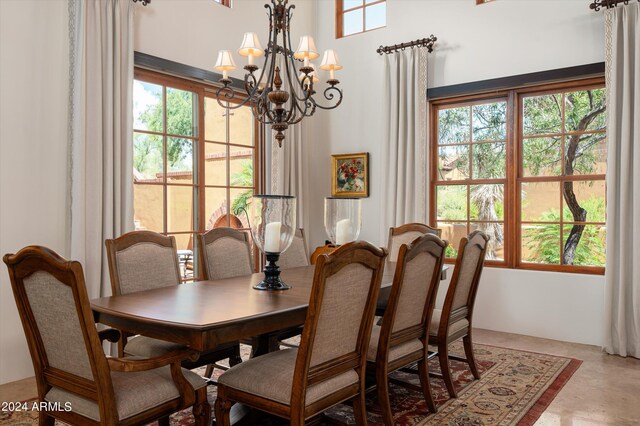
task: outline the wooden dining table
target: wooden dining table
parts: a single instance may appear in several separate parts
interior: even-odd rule
[[[200,281],[122,295],[98,298],[90,301],[96,322],[110,326],[129,333],[142,335],[186,345],[200,352],[210,351],[222,344],[256,336],[254,355],[260,355],[269,351],[268,334],[304,324],[312,286],[315,267],[311,265],[282,271],[280,276],[292,289],[281,291],[260,291],[252,288],[263,279],[263,273],[255,273],[251,275],[212,281]],[[389,295],[396,263],[386,262],[378,304],[378,311],[383,310]],[[444,265],[441,278],[445,279],[448,266]]]

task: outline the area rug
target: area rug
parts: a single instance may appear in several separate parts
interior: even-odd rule
[[[481,380],[474,380],[465,363],[451,361],[453,375],[458,393],[458,399],[449,399],[444,382],[436,377],[431,380],[432,388],[438,408],[438,413],[429,414],[422,394],[410,388],[394,384],[390,384],[390,397],[396,426],[450,425],[455,426],[509,425],[532,426],[581,364],[579,360],[543,354],[476,344],[475,352],[481,374]],[[24,412],[0,412],[0,425],[37,425],[37,413],[32,411]],[[345,424],[355,424],[351,407],[341,404],[324,414],[332,420]],[[367,393],[367,404],[369,425],[383,425],[375,391]],[[187,426],[193,424],[193,417],[188,409],[171,417],[171,426]],[[252,420],[256,426],[284,425],[289,423],[266,417]],[[405,373],[393,373],[393,378],[419,386],[418,376]],[[209,398],[212,407],[215,400],[216,388],[210,385]],[[463,354],[462,344],[453,344],[452,353]],[[430,371],[439,372],[438,360],[431,360]],[[335,422],[321,422],[320,424],[335,424]]]

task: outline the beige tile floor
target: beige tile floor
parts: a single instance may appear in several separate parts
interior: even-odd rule
[[[479,343],[582,359],[583,363],[537,422],[535,426],[589,426],[604,425],[627,426],[640,426],[640,360],[606,355],[598,347],[557,341],[527,336],[476,329],[474,333],[474,340]],[[0,386],[0,401],[18,401],[36,397],[36,388],[34,379],[30,378]]]

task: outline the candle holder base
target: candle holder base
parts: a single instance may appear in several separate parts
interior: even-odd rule
[[[279,258],[279,253],[266,253],[267,264],[264,270],[265,277],[264,280],[254,286],[253,289],[260,290],[277,291],[290,289],[291,287],[282,281],[280,277],[280,269],[276,263]]]

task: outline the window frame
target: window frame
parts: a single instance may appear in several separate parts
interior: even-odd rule
[[[335,0],[335,11],[336,39],[338,39],[352,36],[381,29],[386,27],[386,20],[387,16],[386,13],[387,9],[385,9],[385,25],[383,26],[370,29],[366,29],[366,8],[382,3],[387,3],[387,8],[388,6],[387,0],[376,0],[368,4],[365,3],[366,0],[362,0],[362,5],[347,9],[343,9],[343,0]],[[363,30],[361,31],[346,35],[343,34],[343,26],[344,14],[359,9],[363,9]]]
[[[603,275],[605,271],[604,267],[596,266],[541,264],[522,261],[522,222],[532,222],[521,220],[522,197],[518,193],[523,182],[539,181],[550,182],[604,180],[606,185],[606,175],[598,174],[565,176],[523,177],[523,147],[522,126],[523,98],[527,96],[585,90],[605,87],[605,76],[577,78],[565,81],[522,86],[492,91],[485,91],[457,96],[440,98],[429,101],[429,120],[433,124],[429,131],[430,144],[428,156],[429,160],[429,201],[430,225],[435,227],[437,220],[437,186],[450,182],[438,180],[439,149],[438,138],[438,111],[442,109],[486,103],[497,100],[506,100],[506,145],[504,203],[504,228],[503,261],[486,260],[485,265],[489,267]],[[482,183],[483,179],[475,179],[471,177],[450,184],[472,185],[477,182]],[[454,258],[446,258],[445,263],[456,263]],[[466,221],[450,221],[472,223],[468,212]],[[561,216],[560,227],[573,221],[563,221]],[[564,113],[562,135],[568,133],[564,127]],[[601,222],[583,222],[587,224],[594,223],[601,224]],[[559,245],[564,243],[562,236]],[[565,206],[561,202],[560,210]],[[474,162],[470,155],[470,163]]]
[[[212,0],[216,3],[226,7],[231,8],[231,0]]]
[[[206,189],[213,186],[205,183],[205,147],[207,142],[205,136],[205,97],[213,97],[218,87],[215,85],[192,81],[187,79],[142,68],[135,66],[134,71],[134,79],[149,83],[191,92],[195,93],[198,97],[197,117],[198,127],[197,136],[189,137],[195,144],[193,154],[195,161],[193,169],[194,176],[191,184],[171,184],[171,185],[192,187],[194,191],[193,205],[194,225],[197,217],[197,225],[191,231],[169,231],[167,219],[168,208],[167,203],[167,162],[163,159],[163,171],[164,179],[162,183],[132,183],[136,185],[146,185],[163,186],[163,229],[160,233],[164,235],[194,235],[205,232],[207,223],[205,197]],[[264,128],[254,117],[254,142],[253,146],[245,145],[238,145],[226,142],[229,147],[242,147],[254,149],[253,167],[254,187],[242,187],[242,189],[251,189],[256,193],[263,193],[265,188],[266,153],[265,148],[265,133]],[[164,129],[163,133],[136,130],[134,127],[134,132],[171,137],[166,131],[166,89],[163,89]],[[230,191],[237,188],[230,184],[230,178],[229,156],[227,156],[226,180],[229,185],[224,186],[229,196]],[[254,246],[254,270],[258,270],[261,265],[261,257]],[[200,270],[198,274],[182,281],[196,281],[202,279],[202,274]],[[228,101],[240,103],[243,99],[235,98]],[[194,237],[193,250],[195,255],[197,242]],[[227,227],[229,224],[229,212],[227,212]],[[226,202],[232,203],[228,196]],[[218,184],[213,187],[222,187]]]

